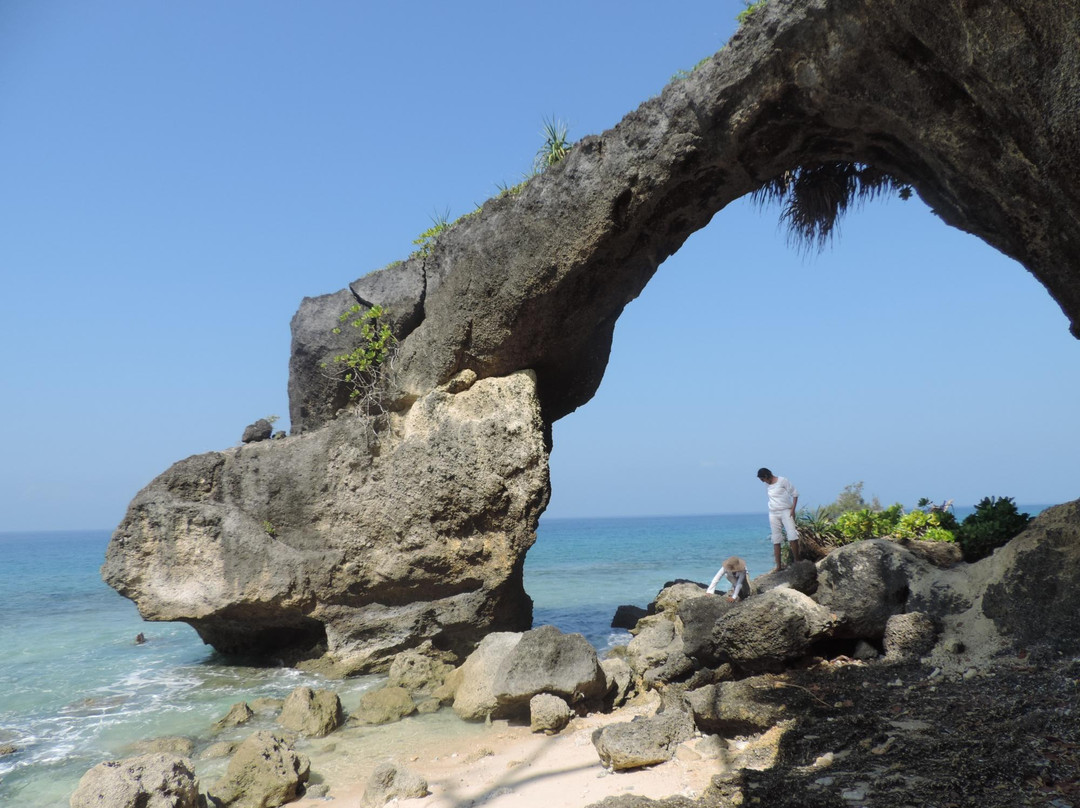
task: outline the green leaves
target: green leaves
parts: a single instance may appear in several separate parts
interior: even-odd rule
[[[568,124],[553,117],[549,119],[545,119],[541,130],[541,134],[544,140],[534,159],[534,172],[539,173],[564,159],[573,145],[568,139]]]
[[[964,519],[960,526],[957,537],[966,561],[974,561],[987,557],[997,548],[1003,545],[1020,533],[1027,525],[1031,518],[1028,513],[1019,513],[1012,497],[984,497],[975,507],[975,512]]]
[[[366,310],[356,303],[339,317],[339,321],[360,330],[360,342],[350,351],[333,357],[334,364],[342,365],[341,379],[350,389],[350,400],[354,401],[369,394],[376,385],[378,370],[388,358],[397,341],[388,323],[381,319],[386,313],[383,307],[377,305]],[[340,335],[341,328],[334,328],[332,332]]]

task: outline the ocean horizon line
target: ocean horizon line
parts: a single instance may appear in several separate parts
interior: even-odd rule
[[[665,519],[752,516],[766,513],[764,507],[758,510],[725,512],[663,513],[647,514],[549,515],[545,513],[539,517],[539,521],[570,521],[650,519]],[[75,533],[88,533],[113,532],[117,527],[42,528],[10,529],[0,530],[0,539],[16,535],[27,535]],[[1020,511],[1034,511],[1033,516],[1045,509],[1065,503],[1015,503]],[[974,509],[975,504],[954,504],[952,508],[963,510]]]

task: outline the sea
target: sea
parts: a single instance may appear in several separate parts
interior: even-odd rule
[[[383,678],[370,676],[333,681],[289,668],[239,666],[216,654],[187,624],[143,622],[134,605],[104,584],[99,575],[110,533],[101,529],[84,531],[0,533],[0,748],[9,747],[0,757],[0,805],[27,808],[65,807],[82,774],[98,763],[140,753],[139,741],[154,738],[183,736],[205,745],[211,740],[209,728],[236,703],[262,697],[283,698],[298,685],[334,688],[347,709]],[[550,624],[565,632],[580,632],[602,653],[631,639],[627,631],[611,628],[612,617],[620,604],[647,606],[666,583],[679,579],[709,582],[725,557],[737,554],[745,559],[752,577],[773,567],[766,514],[761,514],[590,519],[542,518],[524,567],[525,589],[534,600],[534,626]]]

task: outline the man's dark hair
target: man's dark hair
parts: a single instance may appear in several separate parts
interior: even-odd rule
[[[761,480],[766,480],[771,479],[774,475],[768,468],[762,467],[757,471],[757,477]]]

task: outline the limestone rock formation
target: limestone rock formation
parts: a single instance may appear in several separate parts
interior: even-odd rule
[[[184,758],[165,754],[149,754],[118,761],[110,761],[97,765],[84,774],[70,800],[70,808],[99,808],[104,805],[113,808],[198,808],[201,804],[197,781],[190,761]]]
[[[293,321],[289,389],[293,437],[190,458],[169,469],[136,497],[110,545],[103,576],[149,619],[187,621],[215,648],[274,656],[320,646],[355,669],[381,669],[392,654],[427,641],[464,655],[487,631],[527,629],[531,605],[521,586],[521,564],[548,496],[547,454],[551,423],[589,400],[603,377],[616,319],[664,260],[729,203],[789,172],[840,162],[868,164],[910,185],[944,220],[1015,258],[1047,288],[1080,338],[1080,48],[1080,7],[1070,2],[997,0],[947,5],[930,0],[770,0],[719,52],[605,132],[582,139],[561,163],[441,233],[429,252],[359,279],[340,291],[303,301]],[[323,364],[352,345],[332,328],[351,305],[385,306],[400,343],[374,412],[338,418],[350,392]]]
[[[533,696],[529,703],[530,730],[535,733],[556,734],[566,727],[572,717],[572,713],[569,706],[563,698],[550,694],[542,693]]]
[[[209,789],[208,795],[216,805],[234,808],[273,808],[295,799],[310,776],[310,762],[306,756],[295,752],[284,738],[276,733],[260,731],[247,738],[238,748],[229,762],[225,775]]]
[[[679,744],[694,736],[695,730],[694,721],[688,713],[677,710],[671,710],[649,718],[640,716],[629,722],[613,724],[597,729],[592,736],[593,743],[602,762],[608,768],[618,771],[652,765],[670,760]]]
[[[337,694],[329,690],[317,690],[304,686],[299,686],[293,690],[285,700],[278,722],[285,728],[312,737],[322,737],[337,729],[343,722],[343,712],[341,703]]]
[[[579,634],[566,634],[551,626],[544,626],[524,633],[496,633],[485,638],[461,667],[461,683],[456,690],[453,706],[456,715],[467,720],[506,717],[527,716],[529,703],[533,696],[543,693],[559,696],[571,703],[601,699],[608,691],[608,680],[598,661],[595,649]]]
[[[384,667],[397,650],[426,641],[465,655],[488,629],[528,629],[532,604],[521,586],[523,555],[535,539],[534,526],[548,495],[547,457],[533,373],[524,372],[497,379],[485,379],[456,394],[435,389],[375,436],[369,418],[345,417],[309,434],[192,457],[176,464],[137,495],[109,547],[102,575],[117,590],[135,600],[144,618],[190,622],[204,640],[223,651],[274,654],[323,646],[356,669]]]
[[[428,783],[423,777],[409,770],[392,763],[387,762],[378,765],[372,773],[368,781],[360,804],[362,808],[379,808],[392,800],[419,798],[428,795]]]

